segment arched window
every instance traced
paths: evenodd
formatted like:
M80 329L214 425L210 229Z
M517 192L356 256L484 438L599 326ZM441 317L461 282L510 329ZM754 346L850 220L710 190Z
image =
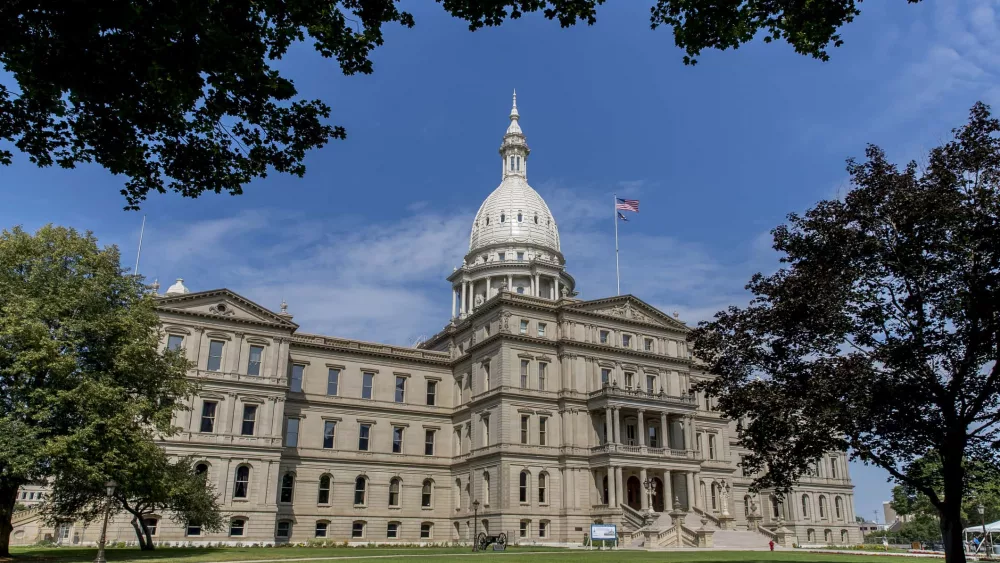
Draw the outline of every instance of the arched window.
M513 155L509 157L509 167L512 172L514 170L515 162L515 158Z
M524 503L528 502L528 475L527 471L521 471L519 478L519 501Z
M488 227L490 223L490 219L487 215L486 220L486 224Z
M354 505L366 505L366 488L367 483L364 476L357 476L355 483Z
M428 508L432 506L432 497L433 483L429 478L423 482L421 496L421 506Z
M815 531L812 529L808 529L807 532L807 540L810 544L815 542Z
M318 504L330 504L331 475L325 474L320 477L319 483L318 498Z
M517 171L520 171L521 169L521 156L517 156L516 159L516 167Z
M534 223L536 224L540 223L539 222L538 214L536 212L534 215Z
M833 478L837 478L837 459L836 457L832 457L831 459L830 457L830 471L831 469L830 477Z
M824 531L824 540L827 544L831 544L833 541L832 531L828 529Z
M279 502L288 503L292 502L294 485L294 475L291 473L285 473L282 479Z
M206 463L202 462L195 465L195 474L202 477L207 477L209 467Z
M770 498L771 502L772 516L774 518L778 518L780 514L780 504L777 497L771 494Z
M716 436L713 434L709 434L708 438L709 450L709 459L716 459Z
M483 492L482 490L483 503L488 506L490 502L490 474L487 472L483 472Z
M242 465L236 468L234 483L233 498L242 499L247 498L248 494L249 483L250 467L246 465Z
M819 516L821 519L827 517L826 497L821 495L818 500L819 510Z
M395 507L399 507L400 497L400 478L394 478L390 480L389 489L389 506Z
M500 222L503 223L505 222L505 215L502 211L500 215Z
M807 495L803 494L801 498L802 514L803 518L809 518L809 500Z
M841 544L846 545L849 543L849 534L847 530L841 530Z
M838 496L839 497L835 497L835 516L838 520L842 518L842 498Z
M538 477L538 500L539 504L543 504L547 503L546 491L547 483L547 473L541 473Z

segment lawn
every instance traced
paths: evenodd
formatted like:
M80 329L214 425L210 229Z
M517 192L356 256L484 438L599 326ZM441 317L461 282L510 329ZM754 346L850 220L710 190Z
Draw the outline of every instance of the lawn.
M310 563L356 560L360 563L420 563L426 561L444 561L448 563L470 563L474 562L575 563L621 561L631 563L728 563L732 562L751 563L805 563L809 562L830 563L886 563L886 556L817 554L804 551L762 552L714 551L647 552L643 551L582 551L524 547L510 549L504 553L489 552L478 554L469 553L468 548L199 548L161 548L151 552L142 552L134 548L117 548L107 550L108 561L128 561L186 563L295 559L311 559ZM15 563L30 563L87 562L93 560L96 550L80 548L18 548L13 550Z

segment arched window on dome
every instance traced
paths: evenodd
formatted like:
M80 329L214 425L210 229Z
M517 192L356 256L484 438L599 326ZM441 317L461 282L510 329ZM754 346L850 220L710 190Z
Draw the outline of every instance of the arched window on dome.
M510 156L510 161L509 166L511 171L515 170L514 169L515 163L515 158L514 156Z
M520 223L523 221L523 216L520 210L519 211L517 215L517 222Z
M534 215L534 223L537 224L539 223L538 216L538 215L536 212Z
M522 157L518 156L516 158L516 170L519 171L521 170L521 158Z
M489 226L490 220L490 219L487 215L486 220L486 225Z
M500 215L500 222L503 223L505 222L505 215L502 211Z

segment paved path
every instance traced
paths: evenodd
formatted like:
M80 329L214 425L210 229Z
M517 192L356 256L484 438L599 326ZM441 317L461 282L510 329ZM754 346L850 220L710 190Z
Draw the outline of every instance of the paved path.
M468 557L472 552L470 548L469 552L450 553L404 554L362 555L340 555L319 557L293 558L251 559L205 562L199 563L270 563L293 562L323 561L361 559L385 559L409 557L415 558L438 557ZM550 550L546 551L522 551L518 550L509 552L495 552L489 551L496 554L538 555L560 553L564 552ZM364 548L340 548L344 549L356 549L360 550Z

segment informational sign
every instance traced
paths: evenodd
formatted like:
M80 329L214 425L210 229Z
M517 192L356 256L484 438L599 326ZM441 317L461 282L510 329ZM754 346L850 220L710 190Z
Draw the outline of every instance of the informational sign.
M591 540L617 540L617 534L616 525L612 524L591 524Z
M493 550L496 551L505 551L506 544L504 543L494 543L493 546Z

